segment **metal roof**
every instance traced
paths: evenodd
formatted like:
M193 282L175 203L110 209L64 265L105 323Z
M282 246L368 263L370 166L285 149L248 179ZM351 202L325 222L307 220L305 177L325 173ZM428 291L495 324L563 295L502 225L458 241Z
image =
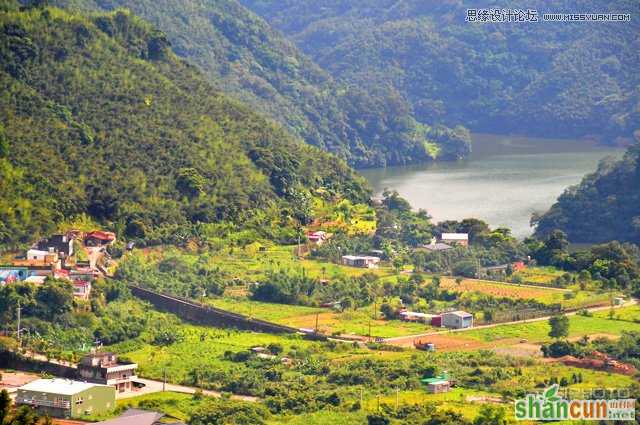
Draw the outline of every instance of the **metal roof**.
M36 392L66 395L73 395L94 387L103 386L103 385L65 379L39 379L18 388L21 390Z
M468 234L466 233L442 233L441 238L441 239L454 240L468 240Z

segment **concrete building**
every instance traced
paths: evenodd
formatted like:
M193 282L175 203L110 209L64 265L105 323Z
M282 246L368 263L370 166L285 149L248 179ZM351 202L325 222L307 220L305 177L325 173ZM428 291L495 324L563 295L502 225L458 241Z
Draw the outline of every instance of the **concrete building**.
M41 415L47 415L59 418L68 418L107 413L115 408L115 389L109 386L63 379L39 379L17 389L16 404L31 406Z
M441 238L441 242L445 244L450 245L468 246L469 242L469 237L467 233L442 233Z
M133 380L137 379L136 372L138 365L134 363L118 363L116 355L112 353L96 353L85 356L78 365L78 372L82 379L100 384L114 386L119 393L130 391L133 389Z
M380 261L380 257L370 256L362 256L349 255L342 256L342 264L353 267L370 268L377 268Z
M55 234L50 237L46 239L40 240L36 246L38 250L53 252L57 253L61 258L66 258L74 254L73 239L66 235L60 234Z
M49 264L57 262L59 258L57 252L53 251L33 249L29 249L27 252L27 260L36 261Z
M465 328L469 328L473 326L473 315L469 313L462 311L454 311L441 314L442 320L442 327L458 329Z

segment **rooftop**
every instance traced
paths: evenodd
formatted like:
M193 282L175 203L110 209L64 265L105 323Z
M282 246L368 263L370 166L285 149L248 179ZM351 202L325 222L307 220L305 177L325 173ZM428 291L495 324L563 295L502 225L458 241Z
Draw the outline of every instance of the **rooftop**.
M468 240L468 234L466 233L442 233L441 239L445 240Z
M155 412L136 409L127 409L120 417L110 420L99 422L95 425L101 424L106 425L154 425L165 415Z
M86 390L100 385L91 383L76 381L65 379L38 379L19 388L21 390L66 395L73 395Z
M442 314L448 314L455 315L463 317L472 317L472 314L464 311L450 311L452 312L447 312Z

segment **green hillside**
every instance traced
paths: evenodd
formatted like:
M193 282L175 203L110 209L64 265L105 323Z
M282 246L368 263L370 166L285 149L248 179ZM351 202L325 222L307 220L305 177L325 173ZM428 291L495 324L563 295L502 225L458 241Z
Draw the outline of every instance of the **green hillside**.
M171 51L165 35L137 17L122 11L88 17L53 8L19 10L13 2L0 6L0 124L1 130L0 157L0 245L23 243L55 228L58 223L84 214L127 236L159 241L181 241L194 232L214 232L206 223L233 222L268 237L280 237L299 222L308 221L312 195L318 190L327 197L338 195L361 201L369 196L362 182L340 159L292 139L282 128L215 90L197 68L178 59Z
M604 242L612 240L626 241L640 244L640 142L629 148L622 160L613 162L609 161L602 162L596 172L585 177L580 184L566 190L548 212L537 218L537 235L543 236L555 229L563 230L572 242Z
M597 136L606 142L616 142L618 138L630 139L634 131L640 129L640 21L640 2L620 0L606 2L565 0L517 2L504 1L482 2L400 0L240 0L285 33L306 53L335 77L363 87L390 85L409 102L417 120L440 121L450 126L462 124L474 131L557 137ZM554 12L631 13L631 22L589 22L473 23L465 22L466 8L535 9L540 14Z
M54 4L68 8L86 10L113 10L122 6L152 23L166 34L176 54L199 66L216 87L284 124L292 133L309 143L335 153L357 167L380 166L438 159L457 159L466 156L469 150L470 137L462 127L455 130L435 125L437 121L425 117L417 123L410 105L391 84L364 87L335 80L265 22L234 0L53 0Z

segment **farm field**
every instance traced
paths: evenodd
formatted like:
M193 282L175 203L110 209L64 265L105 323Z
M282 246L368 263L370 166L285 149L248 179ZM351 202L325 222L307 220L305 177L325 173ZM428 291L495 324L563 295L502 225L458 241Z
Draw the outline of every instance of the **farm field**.
M516 342L524 338L530 342L545 342L551 339L548 335L549 327L547 320L533 322L503 325L487 328L475 329L463 332L457 332L461 337L473 339L485 342L493 342L505 340L509 340ZM618 336L624 331L640 331L640 324L632 323L600 317L587 317L579 315L573 315L568 317L570 322L569 331L569 338L580 337L585 335L614 336ZM451 335L456 334L452 332Z
M613 310L613 320L627 321L631 322L640 323L640 305L636 304L636 305L618 308ZM593 315L594 317L603 318L609 318L610 310L594 312Z
M535 267L528 267L523 270L514 273L514 276L518 276L522 278L524 284L530 283L531 284L553 286L556 279L561 277L567 272L551 267L544 267L539 266Z
M369 335L369 325L371 325L371 336L384 338L428 332L434 328L424 324L405 322L398 320L391 320L373 319L373 306L341 312L325 308L318 308L280 304L253 301L243 297L236 298L225 298L209 299L208 303L216 307L247 315L251 317L262 319L297 328L315 329L317 317L318 330L326 334Z
M549 288L526 286L487 280L469 279L464 279L458 284L453 277L442 277L440 287L447 289L460 292L476 291L496 297L503 297L525 299L534 299L546 304L561 304L563 308L578 308L584 306L589 306L599 304L606 304L609 300L611 294L605 293L600 293L589 291L573 291L566 289Z

